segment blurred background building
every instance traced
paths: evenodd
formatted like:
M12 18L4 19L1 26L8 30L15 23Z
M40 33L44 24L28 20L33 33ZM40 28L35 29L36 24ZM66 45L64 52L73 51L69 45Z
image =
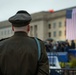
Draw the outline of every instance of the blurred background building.
M42 40L46 40L48 38L52 38L57 41L60 40L66 40L66 10L69 9L75 8L73 7L71 8L69 8L57 11L52 12L50 11L51 12L47 11L43 11L31 14L32 18L31 24L30 25L30 29L29 36L36 37L40 38ZM2 39L7 38L13 35L13 33L12 28L10 23L6 20L7 21L4 21L0 22L0 39Z

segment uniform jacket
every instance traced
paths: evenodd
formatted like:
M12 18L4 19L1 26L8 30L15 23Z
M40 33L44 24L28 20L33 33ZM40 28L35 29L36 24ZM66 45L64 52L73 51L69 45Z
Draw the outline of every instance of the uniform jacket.
M15 32L13 36L8 39L5 40L0 42L0 75L49 75L49 67L48 60L44 44L43 43L40 39L39 41L41 46L41 56L39 62L38 59L38 53L36 41L35 42L34 38L30 38L27 34L28 33L23 32L19 31L21 32Z

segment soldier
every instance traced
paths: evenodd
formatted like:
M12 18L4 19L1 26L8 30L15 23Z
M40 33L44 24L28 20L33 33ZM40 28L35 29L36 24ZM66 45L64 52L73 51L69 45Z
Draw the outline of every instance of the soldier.
M48 60L44 44L40 39L38 39L40 43L41 49L41 53L39 61L38 58L38 48L35 40L34 37L30 37L29 38L28 33L30 29L30 26L29 25L31 21L31 16L27 11L21 10L19 11L13 16L9 18L9 21L12 25L14 31L14 35L10 37L10 38L0 42L0 75L49 75L49 67Z

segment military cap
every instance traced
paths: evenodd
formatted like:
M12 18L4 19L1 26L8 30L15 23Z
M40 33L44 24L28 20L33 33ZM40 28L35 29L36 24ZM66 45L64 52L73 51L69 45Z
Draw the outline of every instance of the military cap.
M29 24L31 20L32 19L30 14L26 11L22 10L19 11L13 16L9 18L9 22L13 24L12 25L16 27L20 27L25 26Z

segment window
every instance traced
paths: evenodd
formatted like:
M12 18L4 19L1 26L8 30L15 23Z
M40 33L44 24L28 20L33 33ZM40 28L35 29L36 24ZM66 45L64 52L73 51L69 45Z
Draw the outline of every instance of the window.
M6 35L6 31L4 31L4 35Z
M48 28L51 29L51 24L48 24Z
M64 35L66 35L66 29L64 32Z
M37 25L35 25L34 28L34 36L37 37Z
M66 22L65 20L64 25L66 28Z
M30 29L30 35L33 36L33 26L31 26Z
M56 37L56 31L54 31L53 36Z
M13 31L11 29L11 35Z
M63 35L62 34L62 31L59 31L59 36Z
M64 26L66 27L66 23Z
M48 36L51 37L51 32L50 33L49 31Z
M62 23L60 21L59 23L59 27L62 27Z
M8 29L8 33L9 35L9 31Z
M3 35L3 31L1 31L1 35Z
M53 28L56 28L56 23L53 23Z

